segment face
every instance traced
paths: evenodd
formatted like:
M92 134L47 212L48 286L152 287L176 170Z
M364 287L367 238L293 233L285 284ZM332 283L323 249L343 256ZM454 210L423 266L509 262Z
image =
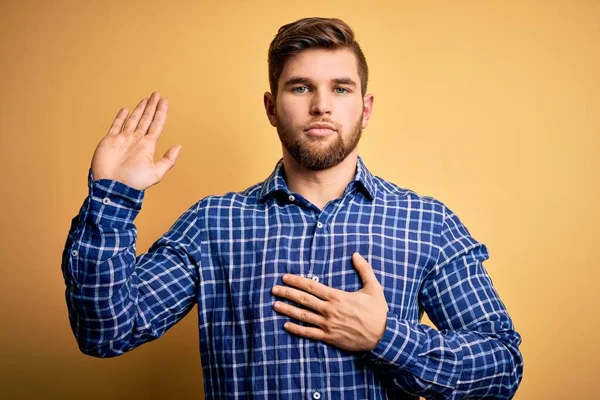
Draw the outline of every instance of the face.
M273 99L272 93L265 93L265 105L270 122L276 128L284 149L298 163L308 170L324 170L337 165L356 149L362 130L367 127L372 107L373 95L362 97L356 57L349 49L340 50L309 49L301 52L287 61L279 78L277 99Z

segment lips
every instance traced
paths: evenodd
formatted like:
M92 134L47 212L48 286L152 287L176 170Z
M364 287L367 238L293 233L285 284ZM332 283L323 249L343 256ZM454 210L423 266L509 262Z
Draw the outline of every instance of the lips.
M334 126L326 123L316 123L309 125L309 126L306 130L307 134L314 136L327 136L333 134L336 130Z
M309 135L318 136L325 136L336 133L335 132L335 130L326 128L311 128L306 131Z
M307 130L318 129L326 129L334 131L336 130L335 127L329 124L321 123L310 124Z

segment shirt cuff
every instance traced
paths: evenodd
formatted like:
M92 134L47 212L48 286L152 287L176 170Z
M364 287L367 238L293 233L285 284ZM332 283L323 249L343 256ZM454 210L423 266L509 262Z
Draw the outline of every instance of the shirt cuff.
M377 365L386 365L395 369L411 370L415 363L417 353L418 354L420 346L418 341L419 337L411 334L413 333L409 326L407 321L400 321L396 318L388 314L386 328L383 336L375 348L369 352L367 352L362 356Z
M89 200L89 211L88 216L95 224L109 227L118 228L128 227L135 218L141 209L145 191L136 189L118 181L107 179L94 180L92 172L90 167L88 174Z
M462 360L461 341L458 335L450 335L445 341L443 333L425 325L412 323L388 314L386 329L382 338L376 347L362 356L377 365L382 365L390 372L408 372L422 382L426 382L428 386L435 385L440 393L452 391L456 386L462 370Z

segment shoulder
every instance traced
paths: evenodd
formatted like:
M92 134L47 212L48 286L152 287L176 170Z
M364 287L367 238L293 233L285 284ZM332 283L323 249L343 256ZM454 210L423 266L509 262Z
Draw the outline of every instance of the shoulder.
M406 221L421 227L429 225L444 256L451 254L464 254L469 251L477 251L478 257L485 260L489 256L487 249L483 243L477 241L455 212L439 199L434 197L420 194L410 189L403 188L380 177L375 177L378 187L378 197L383 204L396 204L406 212Z
M210 214L220 210L228 210L256 208L260 206L260 192L264 182L259 182L241 191L232 191L219 195L210 195L203 198L196 203L196 209L199 214Z
M413 190L399 186L378 176L374 176L377 186L377 197L385 204L394 204L407 210L418 213L417 217L421 220L428 215L434 224L438 229L451 231L460 230L462 235L469 235L468 231L459 217L447 204L438 198L428 195L420 194Z
M424 208L443 216L448 212L446 205L436 197L419 193L414 190L400 186L379 176L373 176L377 189L377 197L387 204L392 203L403 204L412 208Z

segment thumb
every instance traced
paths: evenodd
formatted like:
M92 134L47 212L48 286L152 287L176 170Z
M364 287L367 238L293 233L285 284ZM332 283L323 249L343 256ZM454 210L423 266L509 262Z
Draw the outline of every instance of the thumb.
M155 163L160 172L162 177L174 166L177 159L178 158L182 148L179 144L170 148L160 160Z
M361 256L358 252L355 252L352 257L353 263L363 282L363 289L373 286L378 286L379 283L375 275L371 265L367 262L365 258Z

